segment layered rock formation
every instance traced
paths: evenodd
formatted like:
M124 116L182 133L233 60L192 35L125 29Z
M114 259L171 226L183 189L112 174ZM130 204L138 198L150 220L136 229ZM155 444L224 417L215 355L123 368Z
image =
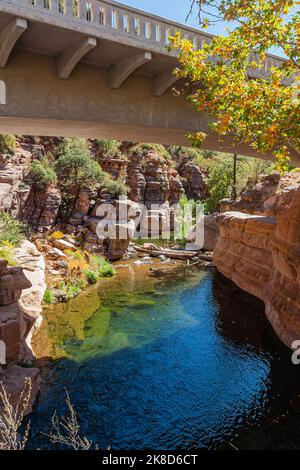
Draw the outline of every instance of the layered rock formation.
M0 155L0 211L10 212L14 216L19 219L30 222L31 226L37 229L44 230L50 229L56 221L61 202L61 197L58 188L52 186L42 189L35 188L27 177L29 165L35 156L44 154L53 142L48 139L40 139L38 143L33 139L25 138L20 142L18 147L13 154L5 153Z
M32 360L33 356L30 343L34 325L42 311L41 304L45 288L45 265L43 257L32 243L25 241L16 251L15 259L20 267L9 267L6 261L0 260L0 339L5 346L5 360L0 371L0 380L8 392L12 392L12 401L16 401L24 387L26 377L31 380L30 398L27 412L29 412L39 385L38 369L29 367L23 368L18 365Z
M129 225L128 229L130 233L134 228L132 222L139 216L139 220L135 227L139 229L142 239L150 236L159 237L162 233L174 229L174 210L169 208L179 203L180 197L185 191L182 181L183 179L187 188L195 199L206 196L207 190L201 170L195 165L187 163L182 171L184 176L180 176L169 160L153 148L136 152L130 143L123 145L123 159L113 155L101 157L99 161L103 170L110 174L113 179L123 181L129 187L128 203L131 207L131 216L121 222ZM112 201L104 195L100 198L91 191L86 190L81 192L67 227L68 233L73 234L78 234L77 226L83 235L86 249L89 251L106 254L111 259L116 259L118 253L123 254L130 240L108 240L104 241L96 235L96 227L100 220L96 215L101 205L110 202L116 206L116 202ZM145 206L149 210L144 212L141 206ZM140 204L140 209L135 207L134 203ZM80 228L82 224L84 229Z
M172 205L179 201L180 195L184 193L184 189L178 173L171 165L170 162L153 150L149 150L142 158L139 154L129 153L128 157L127 174L126 181L130 189L129 198L136 202L144 204L148 209L153 204L163 204L168 201Z
M29 223L37 233L45 233L57 227L73 236L77 236L84 242L84 246L87 251L106 255L112 260L122 256L128 246L129 238L120 240L98 237L96 231L97 223L104 218L98 214L101 204L111 203L116 205L115 201L111 200L110 196L91 189L82 189L67 220L64 215L65 207L58 185L53 184L43 188L37 186L28 178L29 164L33 159L42 157L53 150L60 139L40 138L28 138L19 139L17 150L12 154L0 154L0 210L9 212L17 218ZM172 230L174 226L174 211L168 208L178 203L181 195L186 191L189 197L196 199L206 197L207 193L204 175L198 167L190 162L181 165L180 174L176 171L169 158L150 146L148 150L143 149L135 152L131 143L122 146L122 158L119 158L120 152L115 156L105 156L99 160L103 170L110 174L113 179L127 184L129 189L129 205L139 204L153 210L147 213L142 211L138 225L141 231L141 236L147 237L151 231L152 236L160 236L162 232ZM128 224L128 234L132 233L133 227L132 220L136 219L136 215L123 217L121 224ZM92 153L98 159L94 143L90 141ZM107 222L113 224L113 219Z
M103 255L112 260L120 259L125 252L135 231L136 225L133 221L139 214L139 209L133 201L126 199L115 200L98 198L96 194L91 191L84 190L80 194L74 211L66 227L66 231L71 235L81 238L84 244L84 247L88 252Z
M205 200L208 196L208 188L206 180L207 176L203 172L199 166L191 162L187 162L180 166L178 171L182 181L186 195L191 199L198 200Z
M244 193L239 200L231 203L227 201L221 206L227 210L218 216L220 235L214 254L214 261L219 271L230 279L243 289L262 300L265 304L266 315L278 335L288 347L292 347L292 342L300 338L300 185L300 173L295 172L280 179L278 175L263 178L259 184Z

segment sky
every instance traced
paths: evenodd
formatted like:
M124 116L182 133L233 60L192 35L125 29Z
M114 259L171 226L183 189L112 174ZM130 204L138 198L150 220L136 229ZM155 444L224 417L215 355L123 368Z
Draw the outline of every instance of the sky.
M189 25L194 27L199 28L199 24L195 15L189 18L188 22L186 23L186 18L189 11L190 1L188 0L118 0L118 2L164 17L184 24L185 23ZM205 31L215 34L225 34L226 25L218 23L220 24L212 26Z

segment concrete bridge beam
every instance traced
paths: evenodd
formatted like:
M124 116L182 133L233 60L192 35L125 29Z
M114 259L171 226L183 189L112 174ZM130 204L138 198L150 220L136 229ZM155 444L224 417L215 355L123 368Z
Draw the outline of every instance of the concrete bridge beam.
M10 55L15 45L19 38L24 32L27 28L27 20L20 18L14 18L8 25L4 27L0 33L0 67L4 68L6 65Z
M178 78L173 74L173 70L170 70L165 73L154 78L153 83L153 95L156 96L161 96L174 84L178 81Z
M60 79L68 79L75 67L86 54L97 46L97 39L92 37L88 37L78 43L73 45L64 52L60 56L57 61L57 74Z
M110 71L109 86L114 89L120 88L120 87L129 76L136 70L144 64L152 60L152 54L149 52L140 53L126 58L113 66Z

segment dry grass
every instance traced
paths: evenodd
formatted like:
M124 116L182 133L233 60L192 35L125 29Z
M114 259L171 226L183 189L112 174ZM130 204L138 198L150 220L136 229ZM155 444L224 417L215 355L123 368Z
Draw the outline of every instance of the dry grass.
M0 415L0 450L24 450L29 436L30 423L28 423L22 435L18 432L27 411L32 389L32 384L30 379L26 377L24 388L20 395L19 399L15 407L13 406L10 399L11 398L3 386L2 381L0 384L0 404L1 408Z
M29 437L30 423L27 424L24 431L21 436L19 431L26 413L31 395L32 389L32 384L30 379L26 377L24 388L20 395L18 402L15 406L12 405L10 396L5 389L1 381L0 384L0 451L5 450L24 450ZM67 416L58 417L56 412L51 419L52 429L49 434L42 433L49 438L51 443L55 444L59 444L74 450L90 450L93 443L84 436L80 435L81 430L74 407L71 402L68 392L66 390L66 402L68 410Z

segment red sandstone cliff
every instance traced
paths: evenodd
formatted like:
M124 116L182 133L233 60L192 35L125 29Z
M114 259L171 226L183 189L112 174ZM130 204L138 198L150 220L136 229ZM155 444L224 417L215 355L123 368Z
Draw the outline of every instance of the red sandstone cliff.
M223 213L218 216L220 234L214 254L214 261L218 270L241 288L262 300L265 304L266 314L275 331L284 343L290 348L294 340L300 339L300 172L294 172L280 179L277 174L263 178L261 182L250 190L245 191L238 200L233 202L225 201L222 206Z
M30 396L26 412L30 412L39 386L39 369L32 367L20 367L20 363L29 365L33 357L31 349L31 337L35 323L40 317L42 309L41 304L46 286L45 281L45 262L43 257L33 244L25 240L20 247L16 249L15 258L20 267L9 267L6 261L0 260L0 339L5 345L5 364L0 365L0 382L11 396L12 403L17 403L25 384L26 379L31 379Z

